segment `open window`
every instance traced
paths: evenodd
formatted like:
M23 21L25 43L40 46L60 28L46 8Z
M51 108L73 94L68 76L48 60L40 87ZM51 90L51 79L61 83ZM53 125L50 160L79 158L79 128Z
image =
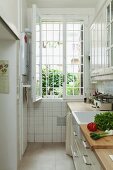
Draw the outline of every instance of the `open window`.
M83 23L74 21L55 20L53 19L49 20L45 19L40 19L40 15L36 12L38 11L35 5L33 5L33 16L32 21L33 19L32 32L32 94L33 102L42 98L48 98L57 99L61 98L68 99L79 99L83 98L84 94L84 85L83 81L84 73L84 27Z
M39 15L38 12L36 5L33 5L32 8L32 57L31 61L32 61L31 73L32 77L31 75L32 89L32 96L33 102L34 102L42 98L41 81L41 59L40 61L41 57L40 58L41 54L41 46L40 48L41 42L40 44L41 40L41 20Z

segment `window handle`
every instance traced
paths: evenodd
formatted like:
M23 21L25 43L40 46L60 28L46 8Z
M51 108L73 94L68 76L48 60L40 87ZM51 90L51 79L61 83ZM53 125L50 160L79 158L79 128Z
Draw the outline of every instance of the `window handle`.
M65 82L65 75L63 75L63 82Z

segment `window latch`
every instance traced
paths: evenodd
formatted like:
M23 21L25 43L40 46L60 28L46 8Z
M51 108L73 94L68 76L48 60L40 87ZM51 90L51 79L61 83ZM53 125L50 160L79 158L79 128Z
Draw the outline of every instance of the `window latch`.
M65 82L65 75L63 75L63 82Z

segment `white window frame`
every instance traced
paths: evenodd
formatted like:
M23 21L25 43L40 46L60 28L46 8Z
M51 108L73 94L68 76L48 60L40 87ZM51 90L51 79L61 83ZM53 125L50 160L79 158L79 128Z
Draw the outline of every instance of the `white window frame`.
M35 4L33 4L32 7L32 42L31 40L32 44L32 48L31 52L32 50L31 54L32 52L31 57L31 88L32 86L31 90L31 94L33 102L37 101L41 99L42 99L42 95L40 94L42 94L41 89L41 81L42 77L41 79L41 73L40 75L41 71L41 60L40 63L40 68L39 73L40 71L39 75L40 83L40 93L37 97L36 92L36 31L37 17L39 18L40 32L41 30L41 25L40 16L37 10L37 8ZM39 55L41 56L41 49L40 47L40 52L39 52L40 54ZM41 40L41 33L40 35L40 42Z
M31 79L32 83L32 98L34 103L36 101L42 99L42 77L41 73L42 69L42 60L41 58L40 65L40 95L38 96L37 97L35 92L36 90L36 66L35 68L36 64L36 28L37 14L37 10L36 5L33 5L32 8L33 9L32 16L33 16L32 21L33 19L32 28L32 75ZM69 96L66 95L66 24L68 21L63 20L63 73L64 77L63 86L63 98L58 98L58 100L61 99L75 99L82 100L84 97L84 53L85 55L84 48L84 37L85 31L83 28L83 95ZM40 56L42 56L42 52L41 47L42 49L41 34L40 37ZM76 20L72 20L72 22L76 22ZM40 29L41 31L41 27L40 25ZM71 22L70 19L69 22ZM38 16L40 17L39 14ZM48 99L47 97L46 99ZM83 24L84 26L84 23Z

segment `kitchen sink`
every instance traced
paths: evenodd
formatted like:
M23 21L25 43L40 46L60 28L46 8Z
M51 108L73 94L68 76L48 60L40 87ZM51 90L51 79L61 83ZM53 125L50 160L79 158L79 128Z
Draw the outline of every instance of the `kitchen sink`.
M90 112L88 111L80 112L76 111L78 112L74 111L72 113L74 117L75 118L77 123L80 124L86 124L90 122L93 122L94 120L95 115L101 112L102 111L91 111Z

